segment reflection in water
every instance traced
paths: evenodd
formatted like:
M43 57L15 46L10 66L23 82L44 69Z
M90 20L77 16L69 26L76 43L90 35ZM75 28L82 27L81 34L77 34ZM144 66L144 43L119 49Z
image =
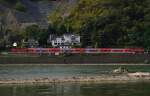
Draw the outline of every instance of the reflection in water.
M149 92L150 87L150 83L137 83L117 84L91 84L65 83L66 84L59 83L57 84L53 83L55 84L44 85L24 86L26 85L4 86L0 86L0 96L150 96L150 90ZM25 65L27 66L0 66L0 79L2 80L11 79L9 80L18 79L29 79L45 77L57 77L76 76L96 76L102 74L107 74L111 72L114 69L118 68L118 66L92 66L70 66L59 66L61 65L55 66L36 66L38 65L29 66ZM146 66L122 66L132 71L133 72L140 71L145 72L150 72L150 69L148 65Z
M0 95L3 96L150 96L150 90L149 92L150 87L150 83L136 83L112 84L87 84L69 83L61 84L63 83L59 84L55 84L43 85L26 86L24 85L4 86L0 86Z

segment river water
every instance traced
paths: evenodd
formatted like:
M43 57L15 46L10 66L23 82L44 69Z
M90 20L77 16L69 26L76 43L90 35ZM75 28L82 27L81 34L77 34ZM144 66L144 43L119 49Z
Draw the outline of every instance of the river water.
M0 79L31 79L40 78L53 77L57 78L75 76L92 76L96 75L107 74L111 72L114 69L118 68L120 66L114 65L105 66L103 65L11 65L7 65L5 66L0 66ZM129 66L125 65L121 67L127 68L130 71L134 72L139 71L146 72L150 72L150 66L147 65L143 66Z
M142 82L138 83L123 83L117 84L113 83L109 84L92 84L66 83L54 83L46 85L0 85L0 96L150 96L150 83L146 82ZM103 74L110 74L110 72L114 69L120 67L114 65L110 66L98 65L13 65L9 66L5 65L7 66L0 66L0 79L4 80L7 79L32 79L36 78L55 77L59 77L57 78L72 76L91 76L95 75L95 76ZM150 66L129 66L125 65L121 66L126 68L130 71L134 72L139 71L146 72L150 72Z
M66 84L59 83L61 84L57 84L41 85L10 85L0 86L0 96L150 96L150 83L131 83L113 84L88 84L70 83L64 83Z

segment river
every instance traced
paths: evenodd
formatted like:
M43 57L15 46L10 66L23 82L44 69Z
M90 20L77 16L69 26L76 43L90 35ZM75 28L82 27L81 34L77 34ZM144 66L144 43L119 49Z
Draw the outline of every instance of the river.
M69 83L61 84L63 83L57 84L53 83L55 84L43 85L10 85L0 86L0 96L150 96L150 90L149 92L150 87L150 83L131 83L111 84L85 84L73 83Z
M0 79L30 79L41 78L52 77L57 78L73 76L92 76L104 74L109 74L112 70L117 68L122 65L119 65L102 65L0 65ZM121 66L128 69L129 71L134 72L139 71L146 72L150 72L150 65L140 66L141 65L131 66L127 65L123 65Z
M150 87L150 83L143 82L135 83L137 82L131 83L132 82L128 83L112 83L108 84L104 83L59 83L53 83L46 85L37 85L39 84L33 85L0 85L0 96L150 96L150 90L149 92ZM110 74L110 71L122 65L108 65L110 66L101 65L0 65L0 79L4 80L7 79L17 79L21 80L26 79L43 78L48 77L56 77L60 78L66 76L64 77L75 76L95 76L103 74ZM124 67L133 72L139 71L146 72L150 72L150 66L148 65L143 66L137 65L135 66L123 65L121 66Z

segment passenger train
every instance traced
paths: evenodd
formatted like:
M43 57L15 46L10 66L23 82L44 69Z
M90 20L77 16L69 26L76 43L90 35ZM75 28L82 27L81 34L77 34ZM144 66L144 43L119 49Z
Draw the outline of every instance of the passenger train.
M146 51L142 48L12 48L11 51L13 53L36 53L47 54L64 53L79 54L94 54L107 53L105 54L110 53L143 53Z

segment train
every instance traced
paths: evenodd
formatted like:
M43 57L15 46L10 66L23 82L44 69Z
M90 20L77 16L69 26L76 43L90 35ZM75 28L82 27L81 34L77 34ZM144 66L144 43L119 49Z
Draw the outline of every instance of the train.
M64 54L62 53L78 54L98 54L105 53L103 54L114 53L125 53L123 54L128 53L133 53L131 54L139 53L143 53L145 52L144 48L12 48L11 51L11 53L23 53L25 54L30 53L34 54L32 53L38 54L36 53L40 54L38 53L43 54L62 54L60 53Z

